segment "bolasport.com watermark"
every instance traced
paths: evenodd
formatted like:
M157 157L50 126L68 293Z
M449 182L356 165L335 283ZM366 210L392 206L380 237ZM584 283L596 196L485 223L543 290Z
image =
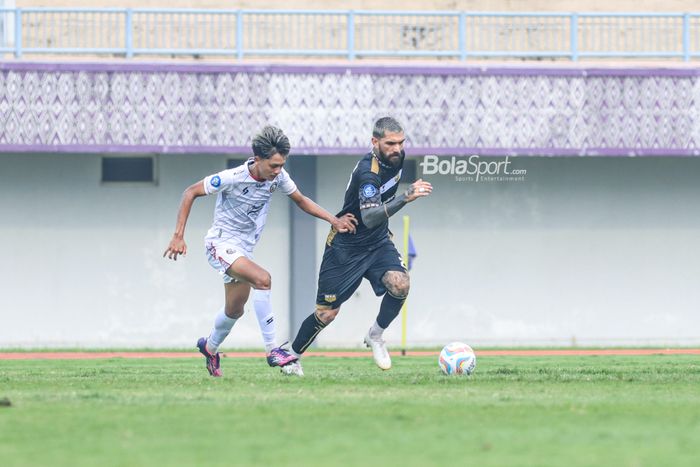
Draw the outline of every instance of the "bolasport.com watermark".
M465 157L449 156L425 155L419 164L423 175L446 175L453 176L456 182L523 182L527 174L527 169L513 167L514 158L507 156L501 158L483 157L476 155Z

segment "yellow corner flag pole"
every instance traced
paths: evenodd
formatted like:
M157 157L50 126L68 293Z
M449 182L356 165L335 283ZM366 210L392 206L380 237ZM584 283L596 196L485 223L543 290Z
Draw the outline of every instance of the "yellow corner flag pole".
M409 216L403 216L403 258L406 268L408 268L409 260L409 232L410 220ZM407 298L403 304L401 309L402 315L402 335L401 340L402 346L401 355L406 356L406 345L407 323Z

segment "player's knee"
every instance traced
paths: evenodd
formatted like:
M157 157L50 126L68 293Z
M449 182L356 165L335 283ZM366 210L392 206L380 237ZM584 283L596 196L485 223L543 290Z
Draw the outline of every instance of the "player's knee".
M315 313L317 317L324 325L328 325L334 320L338 313L340 309L319 309L317 308Z
M410 289L410 278L408 274L398 272L389 276L385 282L385 285L388 293L394 297L400 299L404 299L408 296Z
M255 289L262 290L271 290L271 275L266 272L255 279L254 283L252 284Z

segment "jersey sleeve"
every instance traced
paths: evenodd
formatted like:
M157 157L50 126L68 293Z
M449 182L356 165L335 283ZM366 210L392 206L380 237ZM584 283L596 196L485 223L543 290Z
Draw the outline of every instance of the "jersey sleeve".
M296 191L297 191L297 186L295 183L286 171L283 169L278 177L279 183L279 187L281 192L286 195L290 195Z
M359 184L358 182L359 190L359 208L364 209L381 206L380 177L376 174L370 171L359 174Z
M222 191L230 190L234 183L233 170L229 169L205 177L203 181L204 189L207 195L218 193Z

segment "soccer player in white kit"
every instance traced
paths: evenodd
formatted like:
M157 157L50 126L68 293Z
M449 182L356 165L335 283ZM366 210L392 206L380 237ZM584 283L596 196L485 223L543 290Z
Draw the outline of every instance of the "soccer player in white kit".
M219 347L243 313L251 288L255 289L254 306L267 351L267 361L270 366L283 367L298 360L275 342L275 325L270 303L271 275L267 271L253 261L253 249L264 227L271 195L277 189L292 199L299 208L311 215L327 221L339 232L354 232L357 221L352 214L337 218L302 194L283 167L290 150L289 140L278 127L266 126L252 141L253 156L240 166L213 174L187 188L183 194L177 217L176 230L163 256L174 260L188 251L184 238L185 226L194 201L198 197L217 193L217 198L213 223L205 238L206 252L210 265L222 275L225 289L225 305L217 315L210 335L199 339L196 345L205 357L207 369L212 376L221 376Z

